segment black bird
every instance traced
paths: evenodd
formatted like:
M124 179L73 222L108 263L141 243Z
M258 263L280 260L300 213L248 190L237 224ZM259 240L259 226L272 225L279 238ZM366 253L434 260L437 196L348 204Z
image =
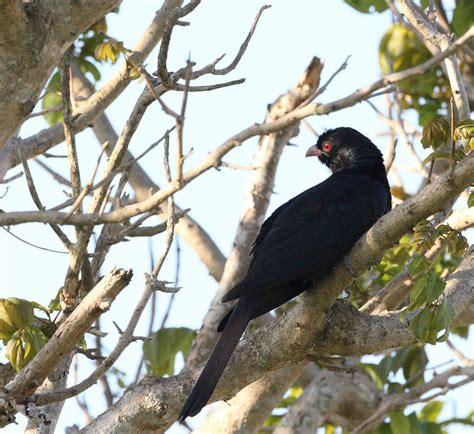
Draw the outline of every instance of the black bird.
M222 333L195 385L181 411L179 419L182 423L186 417L198 414L210 398L241 336L250 320L274 309L311 287L329 272L333 267L351 248L355 243L380 217L391 209L391 197L381 152L366 136L351 128L341 127L321 133L316 144L307 150L306 156L315 156L332 170L332 175L321 183L303 192L278 208L263 224L253 246L249 268L246 277L223 296L222 302L239 299L236 305L223 319L218 328Z

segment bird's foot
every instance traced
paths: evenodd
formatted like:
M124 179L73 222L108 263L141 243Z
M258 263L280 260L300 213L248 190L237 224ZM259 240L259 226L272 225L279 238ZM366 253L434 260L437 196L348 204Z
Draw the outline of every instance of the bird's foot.
M347 255L343 255L343 262L346 268L354 279L358 277L358 275L354 270L352 267L351 263Z

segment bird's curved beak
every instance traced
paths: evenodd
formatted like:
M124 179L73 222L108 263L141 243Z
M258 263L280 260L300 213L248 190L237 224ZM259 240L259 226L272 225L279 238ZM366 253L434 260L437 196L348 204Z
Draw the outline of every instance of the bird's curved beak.
M315 145L314 145L307 149L305 156L308 157L319 156L323 154L322 150L321 150Z

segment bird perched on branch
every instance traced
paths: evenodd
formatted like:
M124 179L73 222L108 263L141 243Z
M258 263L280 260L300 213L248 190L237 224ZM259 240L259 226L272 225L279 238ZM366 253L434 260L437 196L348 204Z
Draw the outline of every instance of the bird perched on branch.
M181 410L179 420L198 414L210 398L239 340L250 320L270 311L290 300L305 290L309 290L330 271L338 261L342 259L355 243L380 217L391 209L391 196L381 152L366 136L351 128L341 127L321 133L316 144L307 150L306 157L317 156L319 160L331 169L332 175L321 183L303 192L278 208L263 224L253 246L249 268L245 277L225 294L222 303L238 299L237 305L223 318L218 328L222 333L195 385Z

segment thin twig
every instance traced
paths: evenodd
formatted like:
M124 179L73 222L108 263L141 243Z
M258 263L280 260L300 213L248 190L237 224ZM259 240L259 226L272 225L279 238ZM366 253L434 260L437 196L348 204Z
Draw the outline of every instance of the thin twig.
M351 55L348 55L344 61L339 67L322 86L317 89L317 91L307 99L304 103L300 104L300 106L307 104L311 102L319 96L325 92L329 85L334 79L337 75L347 68L349 59L350 59Z
M179 286L180 267L181 261L181 251L179 243L179 239L176 239L176 267L174 283L178 288ZM176 293L173 293L171 296L166 310L161 323L160 328L161 329L165 328L168 319L170 314L175 297Z
M453 175L456 163L455 152L454 129L455 131L455 108L454 99L452 96L450 99L450 156L449 169L450 179Z
M108 408L113 404L114 395L113 396L107 376L105 373L99 380L102 387L103 395ZM98 358L97 358L95 363L96 369L100 367L100 364L106 359L103 355L102 348L102 338L104 337L98 334L95 337L96 346L97 350L97 354ZM100 316L96 322L96 327L99 331L101 328Z
M429 173L428 172L427 182L428 184L431 183L435 160L433 159L430 164Z
M60 104L53 107L37 112L32 113L29 115L28 115L27 119L30 119L36 117L43 116L47 114L58 112L62 110L64 105Z
M64 56L60 69L63 104L64 131L67 145L67 150L73 197L75 198L80 194L81 186L80 174L73 126L71 100L70 81L70 58L71 52L69 49Z
M8 184L10 182L19 178L23 175L23 172L20 172L8 178L6 178L0 181L0 184Z
M94 168L90 178L88 182L81 191L75 198L75 201L72 206L66 217L66 221L81 205L83 200L90 192L92 190L94 181L102 158L106 147L108 146L108 141L101 146L101 151L97 159L96 164Z
M413 403L431 401L436 397L445 394L450 390L458 388L472 381L474 377L474 367L459 368L454 366L443 373L433 377L433 379L423 385L415 387L406 392L391 394L384 399L379 407L372 415L353 430L351 434L358 434L365 432L384 418L390 411L401 408ZM453 383L449 383L450 378L458 376L466 376L467 378ZM438 388L442 389L440 391L427 397L422 398L427 392Z
M167 60L171 36L174 26L180 18L188 14L198 6L201 0L193 0L184 7L178 10L169 17L164 28L159 51L158 57L157 74L165 88L173 88L173 83L170 77L170 75L167 69Z
M248 47L248 46L255 31L260 18L263 12L271 7L271 5L263 5L259 10L253 22L249 32L246 38L242 44L237 54L231 63L227 67L220 69L214 69L209 73L216 75L225 75L232 71L236 68ZM199 73L192 77L194 79L200 76Z
M462 352L458 350L450 340L446 342L448 346L457 358L466 366L474 366L474 359L469 358L465 356Z
M69 254L69 252L67 251L60 251L40 246L32 243L23 239L16 235L10 230L3 226L0 226L3 229L12 236L23 243L24 243L32 247L45 251L62 254Z
M33 201L39 210L46 210L42 203L37 192L32 175L27 162L24 158L20 147L18 150L23 167L28 188ZM70 251L72 244L65 233L63 232L57 224L51 223L50 226L64 245L66 249Z
M85 419L85 423L90 423L93 419L88 407L87 402L86 400L82 400L79 396L76 396L76 402L79 407L83 413ZM78 374L78 370L79 366L77 354L75 357L74 355L74 360L72 366L72 380L73 384L77 384Z
M221 163L221 167L223 167L235 170L256 170L260 168L260 166L253 166L255 165L248 166L242 165L235 163L226 162L222 161Z
M157 291L153 291L151 298L150 311L150 316L147 336L151 337L155 320L156 312L156 307ZM144 362L144 356L143 351L137 369L134 382L137 384L140 378L141 372ZM150 269L152 270L155 263L153 252L152 243L150 238L148 243L150 260Z
M67 179L54 170L49 166L41 160L37 158L33 160L43 169L52 176L52 178L60 184L67 186L67 187L71 187L71 182ZM70 203L73 203L72 199Z
M191 78L192 70L192 62L188 58L187 63L185 77L185 88L184 88L182 104L180 115L176 121L177 142L177 146L176 177L177 181L180 186L182 185L183 169L184 158L183 157L183 131L185 118L185 114L189 90L189 86Z

